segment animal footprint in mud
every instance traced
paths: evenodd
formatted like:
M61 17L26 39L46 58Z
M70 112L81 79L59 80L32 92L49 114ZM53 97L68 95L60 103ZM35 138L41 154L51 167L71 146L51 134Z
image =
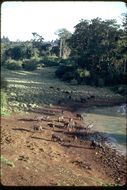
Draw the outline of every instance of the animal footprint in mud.
M44 149L43 148L39 148L40 151L43 152L44 152Z
M33 145L29 144L27 146L30 150L34 150L34 149Z
M25 142L28 144L26 145L30 150L34 150L35 148L35 146L38 146L34 143L30 143L29 141Z
M27 156L21 155L21 157L20 155L18 160L27 161L28 161L29 157Z
M5 138L6 143L9 144L13 141L12 140L11 136L9 136Z

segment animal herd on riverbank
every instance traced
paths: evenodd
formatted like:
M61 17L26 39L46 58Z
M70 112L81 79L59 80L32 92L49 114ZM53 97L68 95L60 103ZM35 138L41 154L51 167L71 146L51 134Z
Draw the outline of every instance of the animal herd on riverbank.
M35 117L34 120L36 121L36 125L34 125L33 130L36 131L43 131L43 127L41 123L43 120L43 122L45 121L50 128L51 128L53 132L51 136L51 140L60 143L64 143L64 137L57 133L56 132L55 130L56 128L63 129L63 133L64 135L67 134L71 135L74 139L75 142L79 137L79 139L82 138L89 136L89 135L92 131L93 127L94 129L94 124L92 123L87 124L87 126L84 122L84 119L82 115L80 113L76 113L74 117L69 117L71 116L64 115L64 110L61 110L60 113L55 116L55 119L51 117L53 116L47 115L43 115ZM95 140L91 140L90 144L90 148L94 148L92 149L99 148L103 148L103 145Z

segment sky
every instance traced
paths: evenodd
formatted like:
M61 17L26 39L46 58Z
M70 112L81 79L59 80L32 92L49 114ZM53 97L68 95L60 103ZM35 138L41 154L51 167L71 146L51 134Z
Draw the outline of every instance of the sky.
M121 21L121 14L126 12L126 6L124 2L107 2L103 1L99 2L94 1L90 2L84 1L58 1L50 2L46 1L38 2L40 1L22 2L10 1L8 2L3 2L1 8L1 36L7 36L12 42L17 40L24 41L28 40L33 39L32 32L36 32L43 37L45 41L55 40L58 36L54 34L58 29L65 28L70 32L74 32L74 26L79 23L80 19L86 19L90 20L97 17L102 18L102 20L109 19L116 19L119 24Z

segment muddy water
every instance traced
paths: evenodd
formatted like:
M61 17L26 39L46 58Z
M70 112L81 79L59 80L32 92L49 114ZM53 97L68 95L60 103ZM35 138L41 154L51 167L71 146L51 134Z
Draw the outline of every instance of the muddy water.
M86 123L88 123L93 122L94 126L94 130L97 131L104 133L107 138L107 144L113 148L117 149L120 153L125 155L126 153L126 114L122 114L117 112L119 106L116 106L112 107L94 107L80 110L80 111L84 117L85 124Z

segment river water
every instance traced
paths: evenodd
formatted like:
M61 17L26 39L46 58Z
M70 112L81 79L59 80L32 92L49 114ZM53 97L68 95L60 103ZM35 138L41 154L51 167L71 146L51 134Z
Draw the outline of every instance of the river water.
M115 149L119 152L124 155L126 154L126 113L123 114L118 112L119 106L107 107L98 107L94 106L94 107L83 109L80 110L80 112L84 118L85 123L89 123L93 122L94 126L94 130L104 134L107 138L107 142L106 143L110 146Z

